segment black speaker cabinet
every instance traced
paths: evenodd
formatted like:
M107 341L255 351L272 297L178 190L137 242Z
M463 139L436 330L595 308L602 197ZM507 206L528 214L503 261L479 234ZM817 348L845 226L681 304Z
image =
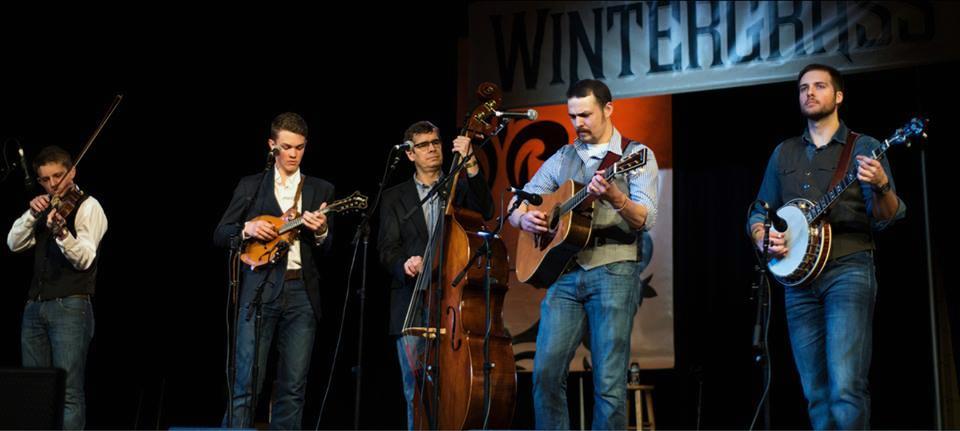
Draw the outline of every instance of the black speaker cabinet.
M30 369L0 369L0 429L62 429L63 425L65 371L60 369L46 368L34 368Z

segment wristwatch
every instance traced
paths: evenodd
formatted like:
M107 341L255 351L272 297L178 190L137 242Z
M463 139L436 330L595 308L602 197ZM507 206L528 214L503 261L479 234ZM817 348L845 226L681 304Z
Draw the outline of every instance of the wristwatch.
M873 187L873 189L878 195L882 195L887 193L891 188L890 182L888 180L883 186L877 187Z

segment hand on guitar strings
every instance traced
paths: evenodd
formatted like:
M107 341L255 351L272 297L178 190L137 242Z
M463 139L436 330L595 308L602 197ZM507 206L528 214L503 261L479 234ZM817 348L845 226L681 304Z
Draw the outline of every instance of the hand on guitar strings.
M520 216L520 228L525 231L533 233L541 233L549 231L547 217L544 212L537 210L529 210Z
M858 171L857 175L859 180L870 184L876 188L880 188L889 182L885 171L882 165L878 160L861 155L856 156L858 164Z
M246 222L243 232L247 238L251 237L263 241L271 241L276 238L278 234L274 226L270 223L264 220Z
M328 205L324 202L316 212L306 211L303 214L303 221L305 226L312 231L316 233L321 234L326 231L327 216L321 211Z
M587 186L588 190L590 194L613 204L621 202L625 195L614 183L610 183L604 178L605 170L598 170Z
M786 235L771 228L769 235L769 242L768 255L772 258L779 258L784 256L789 250L786 244ZM763 247L763 223L758 223L754 225L753 231L756 246L762 253Z

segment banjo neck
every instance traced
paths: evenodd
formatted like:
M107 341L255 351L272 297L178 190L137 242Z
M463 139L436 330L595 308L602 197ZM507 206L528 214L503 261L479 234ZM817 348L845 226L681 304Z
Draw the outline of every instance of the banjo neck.
M812 223L825 214L828 209L839 200L844 191L857 180L857 165L852 167L848 167L847 172L835 186L827 190L827 192L816 201L806 216L808 223ZM871 152L871 158L875 160L882 160L886 152L891 146L891 139L887 139L881 143L879 147Z

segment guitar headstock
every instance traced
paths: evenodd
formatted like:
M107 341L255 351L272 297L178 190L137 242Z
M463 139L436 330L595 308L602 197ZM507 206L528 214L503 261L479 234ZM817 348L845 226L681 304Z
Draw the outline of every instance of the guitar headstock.
M926 138L927 136L925 130L930 120L923 118L916 117L911 119L908 123L901 128L896 130L892 136L886 140L889 145L894 145L905 144L909 147L911 143L911 139L918 137Z
M612 172L615 175L625 173L642 167L646 165L648 161L648 148L642 148L617 162L613 167Z
M338 212L336 213L367 209L368 198L360 193L359 191L355 191L348 197L335 201L326 207L327 212Z

